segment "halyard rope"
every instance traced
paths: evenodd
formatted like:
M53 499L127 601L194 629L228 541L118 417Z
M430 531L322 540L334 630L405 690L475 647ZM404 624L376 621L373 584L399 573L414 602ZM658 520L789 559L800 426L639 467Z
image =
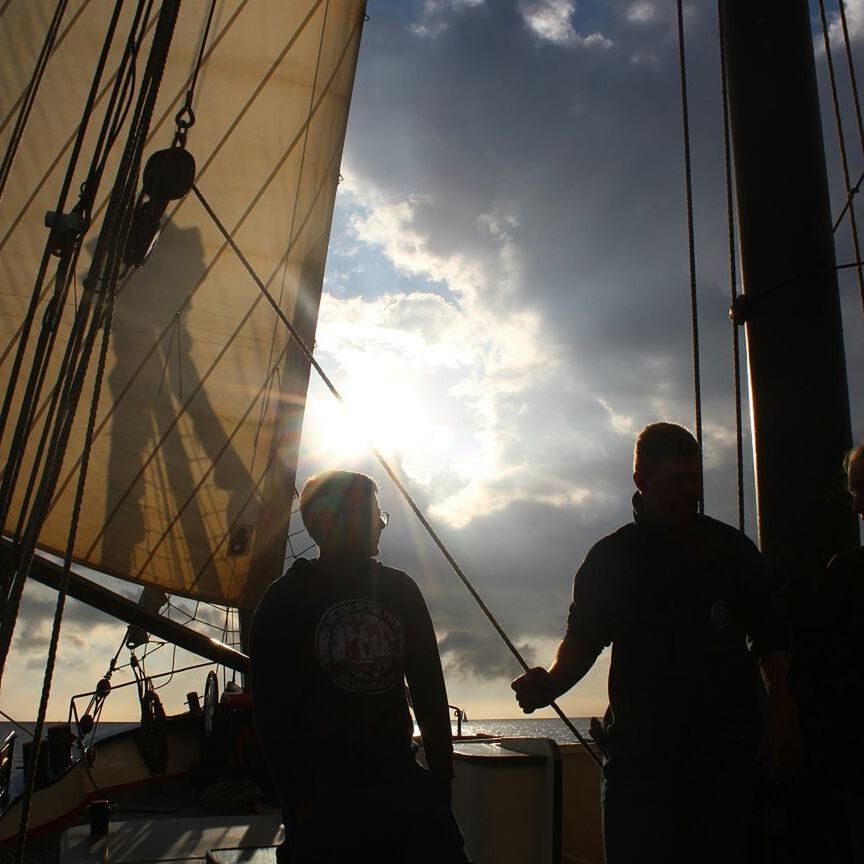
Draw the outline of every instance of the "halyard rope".
M731 301L733 308L738 295L737 288L737 273L736 240L732 175L731 144L724 15L724 0L718 0L718 12L722 99L724 158L727 213L728 242L730 266L730 289ZM733 373L733 382L736 422L736 450L738 517L739 529L743 534L745 527L742 403L740 364L740 345L738 325L732 321Z
M847 208L849 215L852 240L856 260L861 260L861 255L856 215L853 199L854 193L851 184L845 134L839 100L838 88L833 60L833 53L830 42L829 31L824 0L819 0L819 5L825 51L831 89L833 106L844 181L847 194ZM859 288L864 302L864 268L858 266L857 272Z
M677 14L683 138L684 150L690 288L691 310L691 326L693 370L695 424L696 438L700 448L700 480L702 471L702 460L701 453L703 442L699 333L698 320L698 302L695 246L690 135L684 24L683 19L683 0L677 0ZM699 512L704 512L704 495L703 486L700 481L699 504Z

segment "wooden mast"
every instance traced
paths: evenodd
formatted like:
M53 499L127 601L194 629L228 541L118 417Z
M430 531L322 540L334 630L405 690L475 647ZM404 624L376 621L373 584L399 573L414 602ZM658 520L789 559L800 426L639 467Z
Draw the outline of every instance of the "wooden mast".
M758 3L722 0L740 237L756 475L759 540L764 553L787 572L821 569L834 553L857 544L857 528L843 496L841 461L851 444L850 414L831 217L810 20L807 0L773 0Z

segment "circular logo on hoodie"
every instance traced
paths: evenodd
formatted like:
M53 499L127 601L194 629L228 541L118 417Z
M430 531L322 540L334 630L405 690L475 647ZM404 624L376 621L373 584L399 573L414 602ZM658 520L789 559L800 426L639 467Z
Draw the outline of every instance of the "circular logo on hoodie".
M727 603L723 600L717 600L712 606L710 610L710 618L712 623L717 630L723 630L727 628L729 617L729 611Z
M380 605L368 600L357 599L342 602L330 607L321 618L315 636L316 652L319 665L325 675L336 685L351 692L369 694L383 693L402 681L402 630L400 622Z

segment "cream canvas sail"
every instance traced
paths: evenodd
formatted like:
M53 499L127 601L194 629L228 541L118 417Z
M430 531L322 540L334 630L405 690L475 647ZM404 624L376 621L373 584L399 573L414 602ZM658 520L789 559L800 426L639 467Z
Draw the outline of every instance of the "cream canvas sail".
M75 560L102 572L181 595L240 606L251 604L261 587L280 573L309 368L271 308L198 199L192 194L169 205L160 237L146 265L121 280L75 552ZM194 122L186 147L196 160L198 188L308 345L313 344L327 245L364 11L361 0L218 0L194 94ZM70 2L0 205L0 381L6 390L47 234L44 214L54 207L114 4L108 0ZM0 151L5 151L55 3L50 0L12 0L0 6ZM182 3L144 157L170 146L197 59L210 2ZM62 353L98 233L122 141L112 151L76 272L76 288L65 307L21 476L27 478ZM39 547L60 554L65 549L86 424L86 406L80 409ZM124 43L119 38L112 49L67 208L74 203L107 102L108 89ZM52 259L33 328L41 328L57 259ZM27 483L20 483L5 531L14 531ZM137 3L125 3L117 32L126 34ZM153 32L150 26L137 66L143 67ZM7 462L11 436L6 430L0 460ZM30 370L33 349L29 346L22 369ZM16 380L16 399L25 385Z

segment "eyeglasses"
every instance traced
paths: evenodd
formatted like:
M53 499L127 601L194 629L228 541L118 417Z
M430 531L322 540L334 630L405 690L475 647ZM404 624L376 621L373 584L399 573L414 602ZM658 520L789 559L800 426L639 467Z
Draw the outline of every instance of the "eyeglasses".
M388 525L390 518L390 514L385 511L380 511L380 519L385 527Z

